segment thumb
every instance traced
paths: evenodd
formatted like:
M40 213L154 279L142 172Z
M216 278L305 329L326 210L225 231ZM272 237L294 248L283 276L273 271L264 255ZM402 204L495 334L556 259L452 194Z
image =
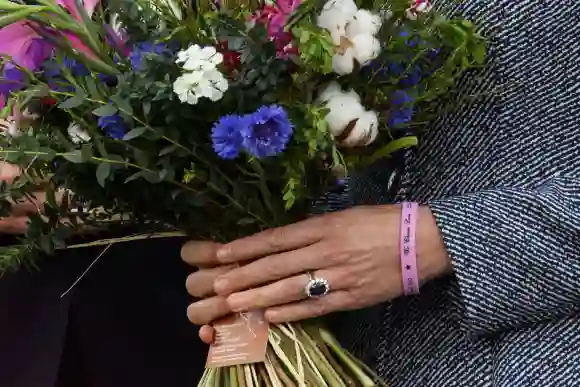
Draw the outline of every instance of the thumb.
M215 332L214 328L208 325L205 325L200 328L199 332L199 336L202 341L207 344L210 345L214 342L215 336Z

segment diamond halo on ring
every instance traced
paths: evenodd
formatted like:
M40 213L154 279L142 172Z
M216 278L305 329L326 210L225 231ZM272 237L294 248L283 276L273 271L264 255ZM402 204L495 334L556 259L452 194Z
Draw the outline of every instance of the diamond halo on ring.
M328 294L330 290L330 286L328 280L321 278L314 277L311 273L307 273L309 280L305 287L305 293L308 298L319 298L324 296Z

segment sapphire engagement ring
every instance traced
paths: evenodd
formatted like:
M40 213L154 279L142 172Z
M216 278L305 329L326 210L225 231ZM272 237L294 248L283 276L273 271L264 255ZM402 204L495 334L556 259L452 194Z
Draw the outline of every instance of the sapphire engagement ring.
M310 279L305 287L305 293L308 298L318 298L324 296L329 293L330 289L329 283L326 279L320 278L315 277L312 273L306 273Z

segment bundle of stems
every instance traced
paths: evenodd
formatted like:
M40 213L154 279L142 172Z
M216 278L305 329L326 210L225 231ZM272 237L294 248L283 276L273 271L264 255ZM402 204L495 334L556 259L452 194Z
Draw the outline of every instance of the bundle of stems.
M388 387L371 370L342 347L330 332L317 323L313 322L305 322L277 325L271 325L270 330L265 362L218 368L210 368L206 370L198 387Z

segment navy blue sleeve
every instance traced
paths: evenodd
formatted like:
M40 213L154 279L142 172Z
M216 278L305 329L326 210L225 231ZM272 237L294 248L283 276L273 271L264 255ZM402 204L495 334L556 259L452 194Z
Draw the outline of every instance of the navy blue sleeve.
M440 228L459 283L466 311L466 325L470 333L477 335L488 334L525 325L531 323L569 315L580 311L580 179L574 178L558 177L550 180L535 189L504 188L433 201L429 204Z

